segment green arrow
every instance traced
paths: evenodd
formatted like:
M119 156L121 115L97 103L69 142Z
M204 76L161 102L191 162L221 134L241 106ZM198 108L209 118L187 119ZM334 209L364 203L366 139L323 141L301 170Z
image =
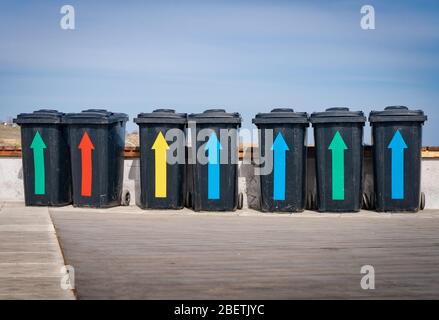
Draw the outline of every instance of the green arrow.
M332 151L332 200L344 200L344 150L348 149L338 130L334 136L330 145L328 149Z
M46 146L39 132L38 131L35 135L31 145L31 149L33 149L34 157L34 167L35 195L45 195L45 167L44 154L44 150Z

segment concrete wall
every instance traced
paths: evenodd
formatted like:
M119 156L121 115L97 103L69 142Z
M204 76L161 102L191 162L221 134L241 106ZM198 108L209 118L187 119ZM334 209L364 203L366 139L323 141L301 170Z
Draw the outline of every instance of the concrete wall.
M24 201L23 173L22 168L22 163L21 158L0 158L0 201Z
M24 201L23 178L21 160L20 158L0 158L0 201ZM435 180L439 178L439 159L423 159L422 164L422 190L426 196L426 209L439 209L439 183ZM239 189L244 195L244 207L249 207L257 209L259 206L259 178L253 174L253 165L240 165ZM134 205L139 198L140 186L139 159L126 159L125 164L124 189L129 190L132 196L132 200L131 204ZM371 158L365 158L364 171L364 193L370 193L373 189L373 180ZM308 194L315 194L315 179L314 160L311 156L308 160Z
M439 159L423 159L422 164L422 181L421 186L422 184L421 190L425 193L426 199L426 208L431 209L439 209Z

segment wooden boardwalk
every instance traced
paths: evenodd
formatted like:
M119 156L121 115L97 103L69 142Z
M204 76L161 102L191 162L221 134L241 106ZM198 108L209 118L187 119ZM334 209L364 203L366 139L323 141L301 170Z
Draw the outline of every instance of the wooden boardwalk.
M21 204L0 204L0 299L75 299L73 292L62 290L60 285L61 275L60 271L64 261L51 219L47 208L26 208Z
M161 211L143 211L132 207L95 211L67 208L50 210L68 264L75 266L77 294L80 299L105 299L291 299L302 298L325 299L329 298L342 299L439 298L439 211L427 211L417 214L379 214L371 212L339 215L307 213L296 215L279 215L261 214L254 211L242 211L238 214L222 213L195 213L185 210L175 212ZM362 290L360 284L362 275L360 271L363 265L372 265L375 269L375 290Z

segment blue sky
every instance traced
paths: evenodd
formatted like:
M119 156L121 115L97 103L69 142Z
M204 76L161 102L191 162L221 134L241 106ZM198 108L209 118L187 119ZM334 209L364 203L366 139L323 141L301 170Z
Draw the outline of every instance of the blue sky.
M46 1L0 0L0 120L23 112L30 112L38 107L53 108L69 112L79 111L87 107L101 107L128 113L131 119L140 112L147 112L156 107L172 107L181 112L199 112L210 107L223 107L230 111L239 111L245 120L244 127L251 127L251 118L258 112L266 112L275 107L292 107L298 111L319 111L332 106L345 106L368 113L373 109L381 109L388 105L403 105L423 109L429 118L424 128L424 145L439 145L439 138L434 132L439 119L439 2L406 0L324 1L112 1L80 0ZM76 31L66 31L59 28L60 9L65 4L74 5L76 12ZM374 5L376 13L376 30L365 31L360 28L360 7L365 4ZM365 141L371 141L368 125L365 132ZM131 121L129 131L137 128Z

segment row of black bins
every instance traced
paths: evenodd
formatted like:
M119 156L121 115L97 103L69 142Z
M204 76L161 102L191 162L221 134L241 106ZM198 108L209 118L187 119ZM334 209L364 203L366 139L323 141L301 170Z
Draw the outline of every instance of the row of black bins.
M276 166L275 159L273 173L261 177L261 207L263 211L276 211L299 212L304 210L306 203L306 129L311 122L314 129L317 196L316 207L319 212L357 212L363 207L363 128L367 119L361 111L351 111L347 108L330 108L323 112L312 113L309 118L306 113L295 112L291 109L275 109L268 113L258 114L253 121L260 130L260 143L261 157L268 150L265 145L265 129L272 129L274 140L281 134L285 142L284 148L287 152L285 156L285 193L280 201L275 199L274 188L274 178ZM421 205L421 193L420 189L421 167L422 125L427 119L422 110L411 110L403 106L390 106L381 111L371 111L369 118L372 128L374 180L374 206L377 211L418 211Z
M242 196L238 196L238 137L231 135L227 145L227 161L219 163L217 182L218 194L213 196L209 195L209 164L196 161L196 154L199 150L207 155L209 151L205 150L206 146L215 147L215 143L222 143L212 138L220 139L220 130L231 132L236 131L241 125L241 118L239 113L228 113L221 109L211 109L199 114L190 114L178 113L170 109L159 109L149 113L142 113L134 120L140 127L140 157L141 185L140 206L145 209L180 209L186 205L197 211L233 211L242 206ZM159 140L175 128L175 133L166 143L173 143L174 149L167 152L168 157L170 152L175 156L184 154L184 159L175 163L167 163L165 181L156 182L157 174L157 154L160 150ZM196 122L196 130L191 137L192 148L189 150L186 143L187 129L188 122ZM195 139L199 132L207 129L208 134L203 140ZM178 137L179 133L184 133L183 137Z
M129 116L121 113L114 113L99 109L91 109L78 113L65 114L54 110L43 110L18 115L14 121L21 126L22 141L23 176L25 192L25 203L29 206L64 206L72 203L77 207L107 208L117 206L124 202L123 187L125 128ZM140 206L144 208L165 209L179 209L189 202L194 211L206 210L233 211L242 205L242 197L238 197L238 162L231 163L231 157L238 158L238 140L231 138L228 144L228 160L226 164L219 164L218 188L219 196L209 197L208 177L209 165L196 162L191 167L191 181L187 179L188 152L185 137L174 136L172 141L165 141L166 133L172 129L186 133L188 119L197 122L197 133L203 129L208 129L220 138L220 130L237 129L241 126L241 116L237 113L227 113L223 110L215 109L187 116L168 109L158 109L151 113L142 113L134 120L140 126L141 178ZM161 155L162 160L172 153L184 154L183 162L168 163L158 160L157 153ZM197 151L206 142L194 140ZM172 146L179 150L168 150L170 143L177 141Z
M23 173L25 196L25 203L29 206L64 206L72 203L78 207L89 207L106 208L121 205L124 166L125 126L128 119L126 114L114 113L99 109L90 109L79 113L64 114L55 110L41 110L31 113L21 114L13 121L21 126Z
M123 161L126 115L94 109L67 115L51 110L42 110L29 114L20 114L15 121L22 126L23 171L26 204L60 206L72 203L76 206L95 207L108 207L120 205L122 196ZM275 109L268 113L257 114L253 121L260 130L260 156L265 158L267 150L275 158L272 172L261 176L261 211L280 212L302 212L306 205L306 130L311 122L314 128L316 157L317 196L317 210L324 212L360 211L362 203L363 131L366 119L362 111L351 111L347 108L332 108L309 115L289 109ZM134 120L140 126L141 176L140 207L147 209L178 209L188 205L197 211L231 211L242 206L242 197L238 196L238 168L232 157L237 156L238 148L237 139L229 138L227 163L219 165L217 194L209 192L209 165L190 160L192 152L188 152L185 140L175 136L173 141L164 140L165 144L180 141L173 146L184 151L185 163L166 164L166 175L158 169L156 153L167 146L160 146L160 134L164 137L170 129L179 129L181 133L186 131L188 121L195 121L197 130L194 136L202 129L208 129L220 138L220 130L238 129L242 123L239 113L228 113L221 109L215 109L187 116L168 109L160 109L150 113L142 113ZM418 211L420 203L420 189L422 125L427 118L421 110L410 110L405 107L388 107L383 111L372 111L369 118L372 126L374 165L375 206L377 211ZM41 189L41 171L38 176L40 180L37 193L37 160L38 136L44 152L44 194ZM276 155L274 149L276 142L284 155L282 172L285 176L282 182L276 181ZM211 135L205 141L192 138L192 150L198 150L204 146ZM265 146L267 129L272 130L274 141L273 146ZM157 174L163 181L156 182ZM165 152L178 152L174 149Z

